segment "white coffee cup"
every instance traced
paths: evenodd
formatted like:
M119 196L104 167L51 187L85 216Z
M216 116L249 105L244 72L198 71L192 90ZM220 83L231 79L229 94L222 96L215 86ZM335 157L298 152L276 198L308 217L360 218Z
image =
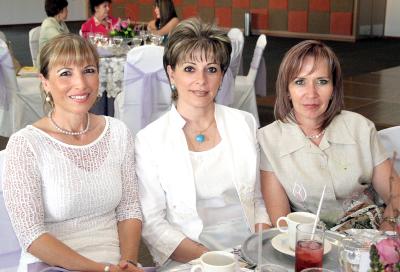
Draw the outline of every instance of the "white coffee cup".
M279 231L288 233L289 243L289 245L290 249L294 250L295 249L296 239L296 226L301 223L301 224L314 223L316 216L316 215L311 213L305 212L293 212L284 217L279 217L277 220L276 225ZM280 221L285 221L287 225L287 229L280 226Z
M195 265L191 268L191 272L199 271L206 272L236 272L237 263L235 259L233 254L227 252L221 251L211 251L203 254L200 258L200 265Z

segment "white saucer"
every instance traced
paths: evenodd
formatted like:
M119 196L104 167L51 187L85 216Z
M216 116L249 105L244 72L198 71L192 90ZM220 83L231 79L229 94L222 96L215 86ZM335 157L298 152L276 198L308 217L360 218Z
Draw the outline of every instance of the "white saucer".
M271 240L271 242L272 246L278 251L287 255L293 256L294 258L295 254L295 251L290 248L289 245L288 234L286 233L281 233L277 235ZM329 242L325 242L324 245L324 255L328 253L332 248L331 244Z

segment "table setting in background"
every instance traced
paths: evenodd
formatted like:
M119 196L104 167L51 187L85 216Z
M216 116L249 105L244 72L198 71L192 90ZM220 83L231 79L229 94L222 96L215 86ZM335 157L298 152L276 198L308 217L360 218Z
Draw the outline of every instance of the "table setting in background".
M124 65L126 61L126 55L132 48L144 45L154 45L159 46L162 44L163 36L155 35L148 31L146 29L145 25L132 23L130 19L122 19L120 18L107 35L101 33L89 32L85 36L97 49L100 59L100 69L99 73L100 79L100 85L99 96L102 96L103 92L107 90L107 97L115 97L122 89L122 85Z
M98 95L101 99L97 101L92 110L93 113L114 116L114 100L117 95L122 92L124 76L124 69L126 61L127 53L133 48L145 45L149 45L162 46L163 36L153 34L149 31L147 31L145 25L132 23L129 19L119 19L118 23L110 30L109 35L104 35L100 33L89 32L85 36L96 48L99 55L99 91Z

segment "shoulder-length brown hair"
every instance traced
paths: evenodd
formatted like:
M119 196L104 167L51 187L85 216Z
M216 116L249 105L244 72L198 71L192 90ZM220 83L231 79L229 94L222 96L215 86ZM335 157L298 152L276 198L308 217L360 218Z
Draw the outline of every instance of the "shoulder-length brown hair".
M313 40L305 40L292 47L285 55L280 66L276 83L276 89L277 97L274 110L275 118L284 122L288 122L290 120L296 122L293 110L293 106L289 96L289 84L297 77L300 72L306 57L314 57L314 66L312 72L316 68L316 64L322 61L327 61L333 85L333 93L327 109L323 115L321 126L320 128L323 129L327 127L336 115L340 113L344 106L343 97L343 79L339 60L332 50L322 42Z

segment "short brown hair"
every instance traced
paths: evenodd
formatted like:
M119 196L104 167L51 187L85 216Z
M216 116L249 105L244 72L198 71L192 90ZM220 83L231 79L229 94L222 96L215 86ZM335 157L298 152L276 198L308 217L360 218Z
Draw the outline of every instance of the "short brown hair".
M195 59L198 52L204 53L206 59L211 58L220 65L222 71L225 73L229 66L230 60L230 56L232 49L230 40L226 32L218 28L213 24L205 23L197 18L191 18L182 21L171 31L164 51L163 64L165 70L168 76L167 68L169 64L173 70L176 66L176 65L183 62L188 59ZM177 97L173 95L175 101Z
M343 97L343 79L339 60L333 51L326 45L320 41L310 40L305 40L292 47L285 55L280 66L276 83L276 89L277 97L274 110L275 118L283 122L287 122L290 120L296 122L293 110L293 106L289 97L289 83L296 78L300 72L306 57L314 57L314 64L313 71L316 67L316 64L322 60L326 60L328 64L328 68L331 74L333 86L333 92L331 101L329 103L327 110L325 111L321 125L321 130L327 127L336 115L340 113L344 106Z

